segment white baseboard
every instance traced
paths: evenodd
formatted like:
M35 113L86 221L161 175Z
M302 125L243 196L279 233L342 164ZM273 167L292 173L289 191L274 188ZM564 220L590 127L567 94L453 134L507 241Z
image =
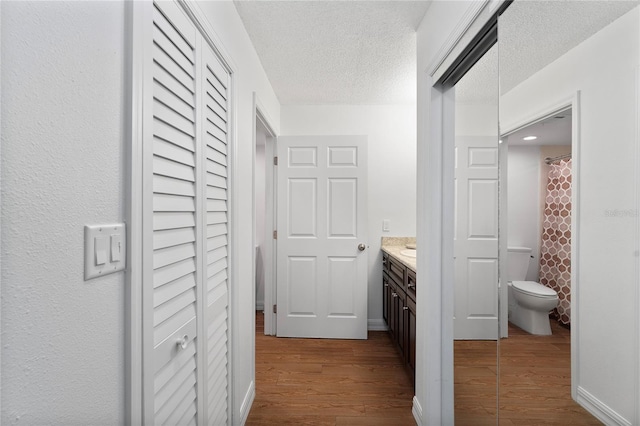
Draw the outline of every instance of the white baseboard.
M234 424L244 425L246 422L255 397L255 382L251 380L249 387L241 405L239 415L240 422L234 422Z
M368 319L368 330L371 331L387 331L388 329L387 325L386 324L383 319Z
M255 310L258 311L264 311L264 301L256 301L256 306Z
M599 400L583 388L579 387L577 389L577 402L595 417L607 425L624 426L632 426L631 422L627 420L605 404Z
M412 413L417 425L422 425L424 424L422 420L422 409L420 404L416 396L413 397L413 402Z

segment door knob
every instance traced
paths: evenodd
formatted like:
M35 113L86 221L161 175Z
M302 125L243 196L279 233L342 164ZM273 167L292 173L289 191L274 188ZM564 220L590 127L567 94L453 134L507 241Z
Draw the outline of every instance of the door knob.
M366 247L365 244L361 243L358 246L358 250L360 251L364 251Z
M185 335L181 338L177 339L176 344L177 345L179 349L186 349L188 342L188 335Z

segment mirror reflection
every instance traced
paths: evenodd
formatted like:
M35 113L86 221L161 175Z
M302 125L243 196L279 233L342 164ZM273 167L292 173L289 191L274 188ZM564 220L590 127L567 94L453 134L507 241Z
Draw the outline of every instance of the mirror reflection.
M638 48L640 15L638 2L563 2L531 1L513 3L499 19L500 128L501 132L500 161L500 272L503 284L500 289L499 424L529 424L542 421L546 424L633 424L638 395L634 379L638 361L638 249L637 245L638 191Z
M457 424L495 424L497 412L497 363L498 307L497 294L498 272L498 59L497 46L493 46L458 82L453 89L455 96L455 162L454 277L455 286L454 299L454 368L455 416Z

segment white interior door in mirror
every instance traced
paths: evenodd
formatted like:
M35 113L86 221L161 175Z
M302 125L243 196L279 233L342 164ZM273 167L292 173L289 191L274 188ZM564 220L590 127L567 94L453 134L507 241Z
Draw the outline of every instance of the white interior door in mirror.
M367 153L366 136L288 136L278 138L278 176L277 307L277 335L283 337L342 338L363 339L367 338L367 250L358 250L359 243L367 244L366 230Z
M455 198L456 207L454 251L455 255L455 306L454 339L498 339L498 310L497 295L498 273L498 151L496 138L489 136L457 136L456 141Z

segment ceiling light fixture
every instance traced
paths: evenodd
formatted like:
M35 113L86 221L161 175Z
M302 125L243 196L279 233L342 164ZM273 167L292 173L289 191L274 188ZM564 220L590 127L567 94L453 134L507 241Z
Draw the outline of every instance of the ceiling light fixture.
M528 141L534 140L537 139L537 136L526 136L528 137L524 137L523 140Z

